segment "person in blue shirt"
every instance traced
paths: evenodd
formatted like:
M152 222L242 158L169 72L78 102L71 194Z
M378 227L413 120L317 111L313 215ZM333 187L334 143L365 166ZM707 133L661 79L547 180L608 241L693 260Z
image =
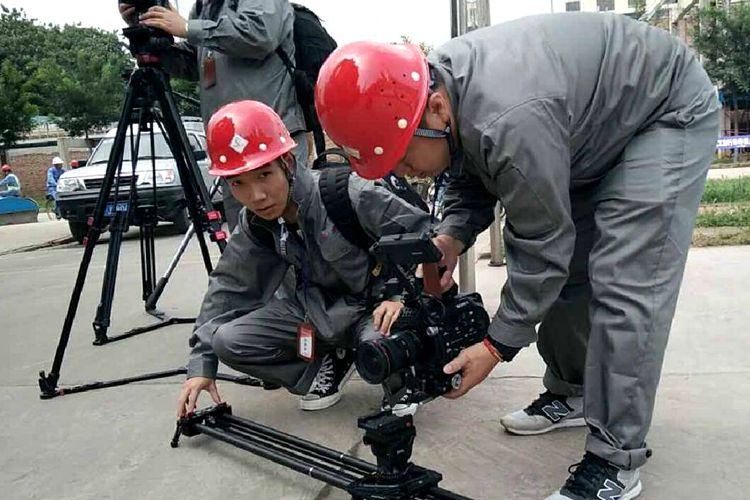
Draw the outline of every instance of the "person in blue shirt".
M19 197L21 188L20 182L17 176L12 172L12 168L7 164L2 166L3 179L0 182L0 186L5 188L0 190L0 197Z
M52 161L52 167L49 168L47 172L47 199L56 200L57 198L57 184L60 177L63 173L64 162L61 158L56 156Z

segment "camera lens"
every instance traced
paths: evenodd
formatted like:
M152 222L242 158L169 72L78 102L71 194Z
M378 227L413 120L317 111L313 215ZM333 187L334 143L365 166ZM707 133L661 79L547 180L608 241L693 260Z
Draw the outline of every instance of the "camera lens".
M364 380L372 384L381 383L392 374L413 365L416 360L419 345L418 338L411 332L400 332L390 337L378 339L362 343L357 349L356 360L357 371Z

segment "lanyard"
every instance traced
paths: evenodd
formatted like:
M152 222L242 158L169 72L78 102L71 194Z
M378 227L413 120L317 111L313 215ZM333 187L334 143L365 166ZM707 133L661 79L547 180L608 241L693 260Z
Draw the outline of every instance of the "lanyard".
M301 275L303 284L303 289L305 305L305 309L307 309L308 293L308 289L310 280L308 256L306 247L303 242L301 246L303 254L301 260L301 269L298 269L298 276ZM286 258L288 255L288 242L290 233L283 218L279 217L278 221L280 226L280 249L282 256ZM305 313L305 321L309 320L307 319L307 310Z

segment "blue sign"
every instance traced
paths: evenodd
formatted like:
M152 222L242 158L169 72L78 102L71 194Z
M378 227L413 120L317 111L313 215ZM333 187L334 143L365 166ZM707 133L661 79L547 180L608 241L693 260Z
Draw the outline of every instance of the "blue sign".
M750 135L746 135L742 136L727 136L719 137L717 144L717 149L729 149L750 148Z

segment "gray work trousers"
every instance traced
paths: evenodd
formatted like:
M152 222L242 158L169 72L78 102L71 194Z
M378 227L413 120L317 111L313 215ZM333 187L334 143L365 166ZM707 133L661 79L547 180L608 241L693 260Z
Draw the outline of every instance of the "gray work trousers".
M572 192L571 203L577 238L568 281L539 327L538 349L547 366L544 384L549 391L566 396L584 395L584 416L590 430L585 449L627 470L642 466L650 454L645 441L650 426L663 359L699 204L715 149L719 123L717 105L706 100L704 91L703 102L695 102L698 92L685 93L685 108L668 113L632 138L615 166L598 184L584 192Z
M244 207L232 195L231 190L225 179L222 179L222 194L226 219L231 234L238 222L240 210ZM306 132L298 132L292 136L297 145L293 151L296 160L298 165L308 166L308 138L309 134Z
M222 362L236 370L268 382L279 384L295 394L306 394L320 367L324 355L338 347L352 348L356 343L377 338L381 335L373 326L372 316L368 311L352 329L352 345L337 345L325 344L316 338L316 355L314 361L308 362L298 357L297 348L297 328L305 319L304 307L294 298L280 298L275 295L266 306L238 318L219 327L212 338L212 346L215 353Z

